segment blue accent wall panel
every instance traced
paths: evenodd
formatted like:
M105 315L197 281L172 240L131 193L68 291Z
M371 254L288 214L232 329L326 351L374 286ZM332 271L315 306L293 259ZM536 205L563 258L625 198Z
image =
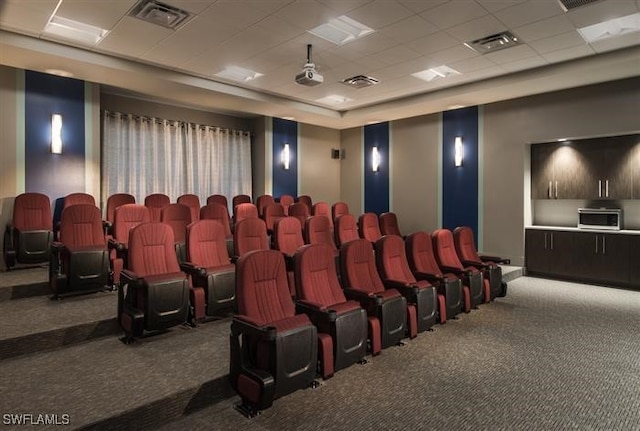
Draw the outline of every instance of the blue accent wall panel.
M25 191L30 192L39 192L48 195L52 202L72 192L85 192L85 146L84 81L60 77L30 71L26 71L25 76ZM62 154L52 154L50 146L51 142L51 116L55 113L61 114L63 119L62 137L63 143Z
M365 160L364 171L364 211L379 214L389 211L389 122L375 124L364 127L364 156ZM373 172L372 165L372 148L377 146L381 162L377 172Z
M478 107L471 107L457 110L443 112L442 155L442 205L443 227L451 229L464 225L472 227L477 239L478 221ZM461 136L463 140L464 156L463 165L459 167L454 167L454 141L456 136Z
M273 158L272 163L272 178L273 182L272 193L274 197L279 197L286 194L296 197L298 193L297 149L298 145L298 123L294 121L273 118L272 137ZM281 159L281 155L285 143L289 143L290 161L290 165L288 170L284 169Z

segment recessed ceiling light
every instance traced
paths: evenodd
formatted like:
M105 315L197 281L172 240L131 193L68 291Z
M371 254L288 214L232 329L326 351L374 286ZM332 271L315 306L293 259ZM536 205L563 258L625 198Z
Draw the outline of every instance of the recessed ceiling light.
M348 102L353 100L346 97L338 95L330 95L316 100L316 102L332 105L337 105Z
M578 31L582 37L586 42L590 43L635 32L640 30L640 13L634 13L636 14L629 15L595 24L578 29Z
M257 78L263 76L263 74L252 70L236 66L230 66L215 75L221 78L227 79L240 82L247 82Z
M107 30L94 26L58 16L53 16L45 28L43 32L47 34L53 35L91 45L95 45L107 34Z
M410 75L428 82L438 78L444 78L456 75L460 75L461 73L445 65L436 67L417 72Z
M365 36L374 32L374 30L344 15L333 19L326 23L309 30L309 32L319 37L338 45L342 45L344 44Z

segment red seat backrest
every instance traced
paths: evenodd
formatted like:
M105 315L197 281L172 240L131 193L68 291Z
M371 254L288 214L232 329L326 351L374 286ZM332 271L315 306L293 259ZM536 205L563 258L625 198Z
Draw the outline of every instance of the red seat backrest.
M342 282L345 287L348 287L374 293L383 292L385 289L376 268L373 246L370 242L364 239L357 239L343 244L340 251L341 259Z
M454 243L458 257L463 261L467 261L482 264L482 261L477 252L472 228L467 226L463 226L455 229L454 232Z
M390 280L394 280L406 283L416 283L416 279L411 272L407 261L404 243L402 237L392 235L382 237L375 243L376 261L378 270L382 278Z
M151 220L149 209L145 206L138 204L126 204L118 207L114 213L114 224L113 233L114 239L120 243L127 245L128 243L130 230L140 224L150 222Z
M92 205L79 204L70 206L62 211L61 218L59 236L59 241L66 246L106 246L100 210L96 206Z
M332 218L330 205L326 202L318 202L313 205L313 210L312 212L314 216L324 216L330 221L330 227L333 231L333 218Z
M284 207L279 203L274 202L264 207L263 218L265 221L268 230L273 230L275 222L279 219L285 216Z
M361 215L358 220L358 224L359 236L373 243L379 239L382 235L380 229L377 214L368 212Z
M347 214L349 214L349 209L348 205L344 202L337 202L333 204L332 209L332 218L335 224L337 218L342 215Z
M175 241L171 227L166 224L159 222L146 222L138 225L131 229L129 237L128 252L128 261L129 269L137 275L142 277L180 272L180 269L174 245Z
M335 251L337 250L331 230L328 218L327 217L321 216L312 216L307 219L304 231L305 241L308 244L327 244Z
M273 241L276 249L287 255L293 255L298 249L304 245L304 242L302 234L302 228L297 218L289 216L277 220L274 225Z
M262 217L264 214L264 209L269 205L275 202L273 196L269 195L260 195L256 200L256 208L257 206L259 216Z
M115 209L121 205L135 203L135 197L129 194L123 193L112 194L107 200L106 209L106 220L113 223Z
M187 206L190 210L191 214L191 220L195 221L199 220L200 208L200 201L198 196L193 194L184 194L177 198L177 203Z
M296 203L302 203L306 205L309 211L309 213L311 213L313 205L311 197L308 195L299 195L295 200Z
M283 207L285 211L285 215L289 214L288 213L288 207L294 203L294 199L293 196L289 195L282 195L279 200L279 202Z
M335 263L334 253L329 246L322 244L311 244L304 246L297 251L295 262L296 292L298 298L328 307L335 304L347 302L337 278Z
M359 238L355 217L350 214L344 214L335 219L335 234L336 244L339 248L343 243Z
M226 243L226 236L222 225L219 221L213 220L203 219L188 225L187 230L186 245L187 261L203 268L216 268L230 264Z
M206 205L200 209L200 220L214 220L219 222L222 226L224 233L225 237L231 237L232 235L229 222L229 217L227 207L220 204L215 203L211 203Z
M259 216L257 208L254 204L250 203L243 203L234 207L234 220L236 224L241 221L248 218L258 218Z
M219 204L225 207L226 208L228 208L228 201L226 197L226 196L219 194L215 194L208 197L206 203L208 205L214 203Z
M422 272L430 274L441 274L442 272L435 257L431 236L426 232L420 231L411 234L407 237L405 243L409 265L411 269L418 272Z
M393 235L402 236L399 227L396 214L392 212L387 212L380 215L379 220L380 230L382 235Z
M458 257L454 244L452 231L446 229L438 229L432 233L432 241L434 249L434 253L438 262L439 266L445 266L455 268L462 271L464 268Z
M258 218L247 218L237 223L234 230L234 251L237 256L241 256L250 251L255 250L265 250L269 249L266 226L263 220Z
M284 258L281 252L273 250L256 250L241 256L237 263L236 284L237 305L239 314L247 316L261 326L296 315L295 309L289 290Z
M186 238L186 228L191 222L191 212L190 208L182 204L176 204L169 204L162 208L161 213L161 222L169 225L172 229L174 234L174 238L176 242L185 242Z
M167 195L158 193L156 194L151 194L145 198L144 205L149 208L151 219L152 221L159 222L161 218L161 209L165 206L170 204L170 199Z
M302 226L304 226L307 218L311 215L310 211L310 207L305 203L301 202L297 202L289 206L288 211L288 216L292 216L297 218Z
M39 193L24 193L19 195L15 198L13 212L13 219L12 223L15 228L21 231L34 230L52 230L52 214L50 201L47 195Z
M63 210L68 207L75 205L82 204L91 205L95 206L95 200L93 196L86 193L71 193L64 198L63 206Z
M243 203L252 203L251 196L244 194L240 194L242 195L237 195L232 198L232 208L234 208L238 205L239 205Z

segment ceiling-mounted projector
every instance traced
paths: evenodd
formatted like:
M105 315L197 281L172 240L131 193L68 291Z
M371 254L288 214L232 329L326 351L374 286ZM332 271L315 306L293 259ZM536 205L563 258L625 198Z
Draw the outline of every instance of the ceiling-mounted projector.
M315 68L315 64L312 62L312 45L308 43L307 48L307 61L303 68L301 73L297 74L295 78L296 83L307 86L314 86L323 83L323 76L318 73Z

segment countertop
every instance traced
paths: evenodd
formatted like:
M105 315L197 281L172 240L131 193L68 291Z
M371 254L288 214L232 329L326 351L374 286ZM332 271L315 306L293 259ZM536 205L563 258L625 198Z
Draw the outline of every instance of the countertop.
M612 234L623 234L640 235L640 230L617 230L595 229L588 229L573 227L551 226L533 225L524 227L527 229L550 230L560 231L579 232L591 233Z

